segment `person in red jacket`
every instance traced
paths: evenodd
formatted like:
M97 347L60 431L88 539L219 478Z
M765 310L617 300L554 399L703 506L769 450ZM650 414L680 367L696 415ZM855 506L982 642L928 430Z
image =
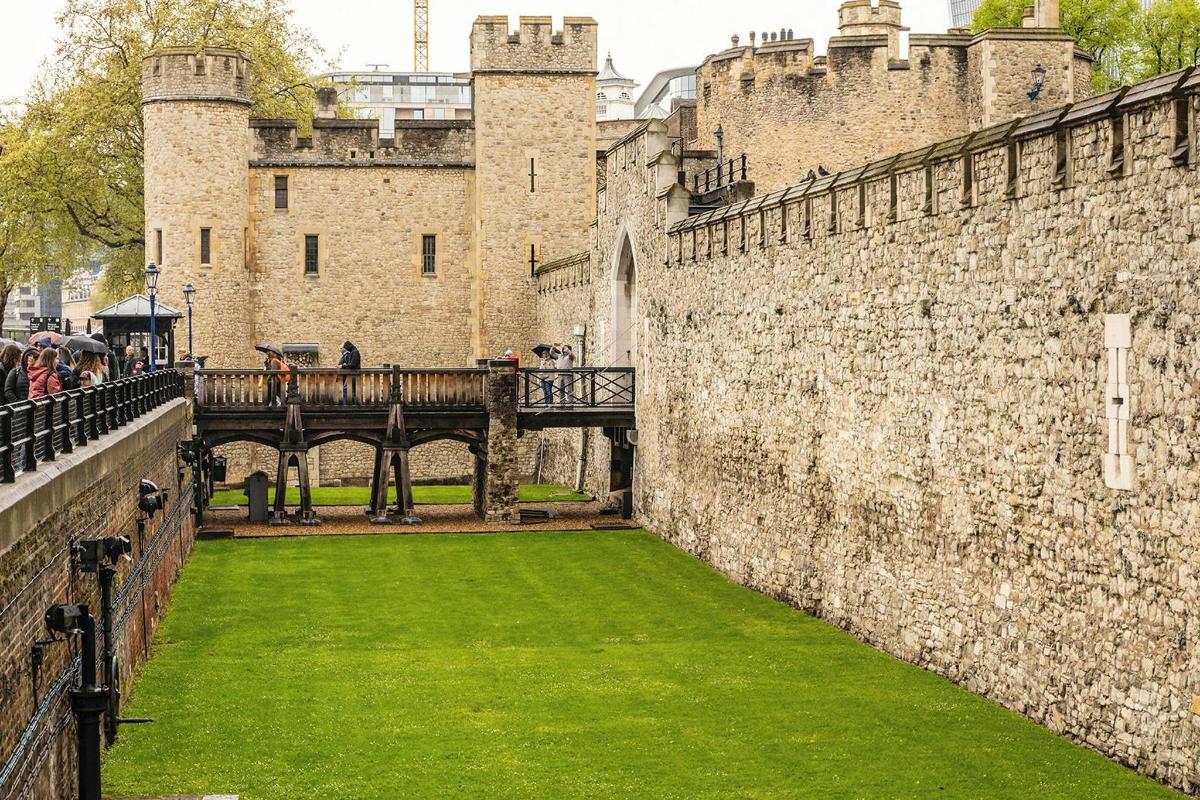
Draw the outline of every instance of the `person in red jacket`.
M62 392L62 385L57 373L58 355L56 348L48 347L42 351L33 367L29 370L29 400Z

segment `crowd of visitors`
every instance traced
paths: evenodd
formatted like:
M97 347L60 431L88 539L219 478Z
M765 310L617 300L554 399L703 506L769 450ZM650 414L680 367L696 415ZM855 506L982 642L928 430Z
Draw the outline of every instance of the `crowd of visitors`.
M64 337L44 333L32 335L29 344L24 346L11 341L0 348L0 398L5 404L43 397L66 390L99 385L126 375L135 375L145 371L149 352L144 348L140 360L130 346L129 356L123 365L120 359L109 353L107 340L101 333Z

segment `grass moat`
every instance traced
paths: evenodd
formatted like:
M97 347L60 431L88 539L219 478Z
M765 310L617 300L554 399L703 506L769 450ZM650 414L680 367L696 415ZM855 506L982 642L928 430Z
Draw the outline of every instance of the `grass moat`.
M413 485L414 503L420 505L448 505L472 503L472 489L470 485L449 484L445 485ZM312 500L314 506L367 506L370 502L370 488L366 486L346 486L342 487L313 487ZM522 502L574 502L591 500L589 495L578 493L566 486L555 484L521 484L518 491L518 499ZM213 506L245 505L249 501L243 489L228 489L215 492L211 500ZM299 490L295 487L288 487L285 494L285 502L291 505L299 505ZM389 502L395 502L395 486L389 489ZM273 502L275 492L272 486L268 491L268 503Z
M830 625L732 583L706 565L643 531L615 532L376 536L201 542L185 570L125 715L155 718L151 725L125 726L103 765L107 796L235 793L245 799L450 797L533 798L1150 798L1180 796L985 699L858 642Z

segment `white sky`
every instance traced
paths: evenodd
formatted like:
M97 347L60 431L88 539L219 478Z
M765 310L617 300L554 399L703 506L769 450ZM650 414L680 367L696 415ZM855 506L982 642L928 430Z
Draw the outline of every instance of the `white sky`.
M479 14L508 14L513 29L518 15L553 14L559 23L562 15L591 15L599 21L600 61L610 49L618 70L644 84L659 70L698 63L708 54L729 47L730 36L737 32L745 44L749 30L792 28L797 38L814 37L818 52L824 52L826 39L836 33L836 10L841 0L748 0L739 4L728 0L658 0L569 0L430 0L430 68L436 71L465 71L468 66L468 38L471 21ZM361 69L368 63L387 63L395 72L412 69L412 8L408 0L292 0L297 22L315 32L331 60L339 55L338 69ZM52 57L56 32L54 18L62 5L61 0L0 0L0 100L20 98L43 60ZM946 0L909 0L904 4L903 21L916 33L944 32L949 24Z

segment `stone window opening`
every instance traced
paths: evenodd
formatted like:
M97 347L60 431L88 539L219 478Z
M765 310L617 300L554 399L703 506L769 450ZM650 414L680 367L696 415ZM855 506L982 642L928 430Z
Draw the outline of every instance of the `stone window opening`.
M201 266L211 266L211 228L200 228L200 258Z
M691 240L691 261L694 262L697 260L698 246L698 230L693 226L691 233L692 233Z
M1190 164L1191 160L1192 138L1192 108L1190 98L1178 98L1173 101L1174 129L1174 145L1171 157L1174 164L1182 166Z
M1055 173L1052 185L1059 189L1069 188L1072 184L1072 172L1071 141L1068 129L1063 128L1055 131Z
M536 167L536 161L535 157L529 157L529 189L530 193L536 193L536 180L537 176Z
M274 177L274 207L278 210L288 208L288 176L278 175Z
M729 256L729 239L730 229L728 220L722 220L722 256Z
M745 214L739 215L740 227L740 237L739 248L740 252L745 253L748 249L748 240L747 219Z
M803 221L802 234L805 239L811 239L813 236L813 211L811 198L806 198L804 205L804 217Z
M538 255L536 243L530 243L529 248L529 255L530 277L536 277L536 273L537 267L540 262Z
M422 236L422 276L436 276L436 235L430 234L426 234Z
M831 234L836 234L838 231L838 193L835 189L830 192L830 216L827 231Z
M162 229L155 229L155 247L156 263L160 265L163 263L163 233Z
M934 165L928 163L924 168L924 192L923 213L927 215L932 215L936 214L936 189Z
M864 228L868 226L867 192L866 182L860 182L857 187L857 228Z
M889 198L889 208L887 218L888 223L895 223L898 219L898 177L894 172L888 176Z
M1019 142L1013 141L1008 143L1006 150L1006 198L1015 200L1019 195L1020 157Z
M351 150L350 153L350 158L355 160L357 152L356 150Z
M1109 156L1108 173L1115 178L1130 174L1128 168L1131 163L1131 159L1127 158L1129 130L1125 123L1125 114L1115 114L1110 118L1109 133Z
M961 165L962 183L961 205L965 208L973 207L976 203L977 199L976 191L974 153L967 153L962 159Z
M788 241L788 210L786 204L782 203L780 205L780 231L779 242L785 245Z
M706 256L710 259L713 255L713 245L715 226L709 225L707 228Z
M767 244L767 219L765 209L760 209L759 214L759 247L765 248Z
M318 235L312 234L306 234L304 238L304 271L306 275L317 275L319 272L319 239Z

